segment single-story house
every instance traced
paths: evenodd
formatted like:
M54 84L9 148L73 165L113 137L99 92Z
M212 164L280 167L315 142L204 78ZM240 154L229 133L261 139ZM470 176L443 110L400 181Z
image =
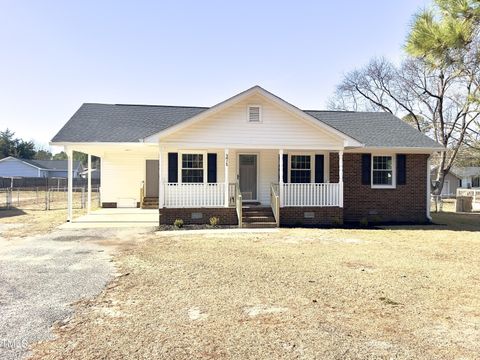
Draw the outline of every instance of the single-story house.
M462 178L458 175L454 169L451 169L447 175L445 176L444 183L441 193L442 197L452 197L456 196L457 188L462 188ZM436 166L432 168L431 175L432 180L435 180L437 176L438 167Z
M39 178L67 178L67 160L38 160L22 159L10 156L0 160L0 177L21 177L28 178L32 177ZM74 178L78 178L83 170L82 162L78 161L75 161L72 167L72 174Z
M465 188L480 188L480 167L471 166L469 167L454 167L453 170L461 179L461 183L460 187Z
M51 141L52 145L63 146L70 159L73 150L100 157L102 162L101 181L102 185L101 202L103 207L159 207L160 224L172 224L176 218L186 223L208 223L210 217L218 217L221 224L260 226L267 224L277 226L338 224L362 221L385 222L425 222L429 220L430 171L429 158L432 153L444 150L442 146L390 113L302 110L257 85L211 107L135 105L84 103Z

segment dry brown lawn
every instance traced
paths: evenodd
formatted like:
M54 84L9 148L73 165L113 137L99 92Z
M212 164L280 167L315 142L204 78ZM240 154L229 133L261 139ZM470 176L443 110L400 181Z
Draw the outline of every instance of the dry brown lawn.
M184 235L159 236L155 234L137 247L117 255L117 265L124 275L118 278L94 301L77 303L77 314L69 323L56 327L56 340L35 345L34 359L305 359L477 359L480 353L480 214L462 215L444 213L435 215L438 226L394 227L379 229L284 229L273 233Z

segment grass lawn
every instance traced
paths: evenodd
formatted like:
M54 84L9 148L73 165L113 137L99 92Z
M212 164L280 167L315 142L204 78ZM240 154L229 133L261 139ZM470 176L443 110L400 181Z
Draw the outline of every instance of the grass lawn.
M68 324L56 327L56 340L35 345L33 358L76 359L154 359L225 359L356 359L361 358L428 359L451 358L476 359L480 351L480 214L461 215L445 213L433 215L440 225L356 230L320 229L282 229L275 233L182 235L162 236L154 234L135 248L117 255L116 261L120 271L125 275L116 279L95 301L77 303L77 314Z

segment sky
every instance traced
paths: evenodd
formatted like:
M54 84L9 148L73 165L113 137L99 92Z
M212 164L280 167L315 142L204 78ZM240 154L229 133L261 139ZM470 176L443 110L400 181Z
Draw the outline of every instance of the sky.
M303 109L325 109L328 101L344 74L367 63L371 57L382 56L399 62L403 55L402 48L413 14L430 4L429 0L261 1L217 1L69 0L49 1L0 0L0 130L10 128L18 136L44 147L83 102L211 106L255 85L259 85Z

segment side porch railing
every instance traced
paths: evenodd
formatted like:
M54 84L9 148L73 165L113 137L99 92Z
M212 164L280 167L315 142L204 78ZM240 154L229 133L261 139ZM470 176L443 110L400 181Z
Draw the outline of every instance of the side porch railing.
M282 198L283 206L288 207L304 206L321 207L330 207L343 206L343 183L284 183L280 188Z
M235 187L236 199L236 209L238 220L238 224L239 228L242 228L243 224L243 215L242 211L243 211L242 207L243 205L242 200L243 202L242 197L239 185L239 183L237 182Z

